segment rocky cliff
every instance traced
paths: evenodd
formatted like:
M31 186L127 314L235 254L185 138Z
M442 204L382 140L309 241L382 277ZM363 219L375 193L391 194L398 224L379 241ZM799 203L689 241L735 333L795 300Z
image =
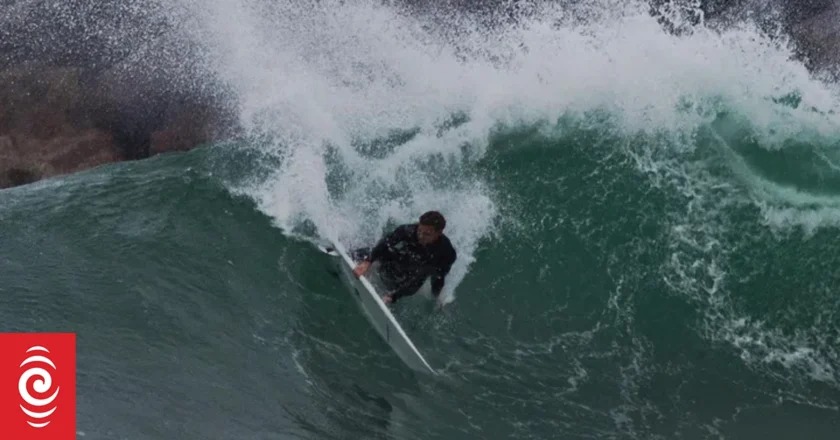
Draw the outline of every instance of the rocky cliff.
M235 115L219 101L202 99L198 96L163 96L158 98L140 93L135 96L118 82L112 82L105 76L89 81L84 80L84 68L25 63L0 71L0 188L20 185L51 176L74 172L110 162L143 158L169 151L186 150L231 134L235 123Z
M10 187L115 161L138 159L169 151L184 150L233 135L238 128L230 97L224 96L224 87L200 68L201 48L178 34L179 15L157 1L92 2L81 0L0 0L0 188Z
M233 97L224 95L224 87L201 68L202 47L178 34L184 19L169 2L138 0L91 2L84 0L0 0L0 188L20 185L51 176L74 172L113 161L140 159L168 151L184 150L235 135L238 129ZM702 7L709 24L741 20L746 15L763 18L770 27L779 23L796 40L800 54L810 68L840 77L840 5L834 0L735 1L707 0ZM497 0L449 0L448 6L478 14L498 6ZM665 0L651 0L654 5Z

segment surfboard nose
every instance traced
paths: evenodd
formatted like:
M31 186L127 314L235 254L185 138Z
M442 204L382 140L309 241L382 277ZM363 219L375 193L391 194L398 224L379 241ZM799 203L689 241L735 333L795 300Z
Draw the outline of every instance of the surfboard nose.
M331 246L318 245L318 249L323 252L331 256L337 257L340 255L337 251L336 249Z

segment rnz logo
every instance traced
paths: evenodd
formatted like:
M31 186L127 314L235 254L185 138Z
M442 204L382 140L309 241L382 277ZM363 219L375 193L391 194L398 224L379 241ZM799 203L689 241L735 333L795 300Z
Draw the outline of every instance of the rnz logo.
M28 418L27 423L34 428L43 428L50 424L50 416L56 411L57 407L54 403L60 391L60 387L53 384L53 375L57 370L56 366L51 359L49 350L41 346L32 346L26 352L28 356L20 365L21 373L18 382L18 390L22 400L20 407Z

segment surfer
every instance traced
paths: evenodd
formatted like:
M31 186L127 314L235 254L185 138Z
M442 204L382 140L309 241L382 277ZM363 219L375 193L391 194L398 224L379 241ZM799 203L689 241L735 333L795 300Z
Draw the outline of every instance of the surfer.
M355 267L354 274L358 277L366 274L374 262L380 261L378 273L388 292L382 298L385 303L394 303L400 298L412 295L418 291L428 277L431 277L431 292L437 300L444 285L444 281L457 257L456 252L448 238L443 233L446 223L444 216L436 211L429 211L420 216L418 223L405 224L398 227L388 235L382 238L372 249L368 248L359 249L354 252L356 258L364 260Z

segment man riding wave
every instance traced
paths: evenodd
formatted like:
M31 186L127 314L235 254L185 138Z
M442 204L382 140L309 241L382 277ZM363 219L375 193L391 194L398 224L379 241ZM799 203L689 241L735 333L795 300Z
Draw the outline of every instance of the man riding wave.
M385 286L386 293L382 298L385 303L394 303L400 298L415 294L423 284L427 278L431 277L431 292L437 300L444 285L444 281L457 257L456 252L447 236L442 233L447 223L444 216L436 211L428 211L419 217L419 222L401 225L384 237L372 248L362 248L353 252L355 258L363 260L354 268L354 274L358 277L366 274L374 262L381 262L377 273Z

